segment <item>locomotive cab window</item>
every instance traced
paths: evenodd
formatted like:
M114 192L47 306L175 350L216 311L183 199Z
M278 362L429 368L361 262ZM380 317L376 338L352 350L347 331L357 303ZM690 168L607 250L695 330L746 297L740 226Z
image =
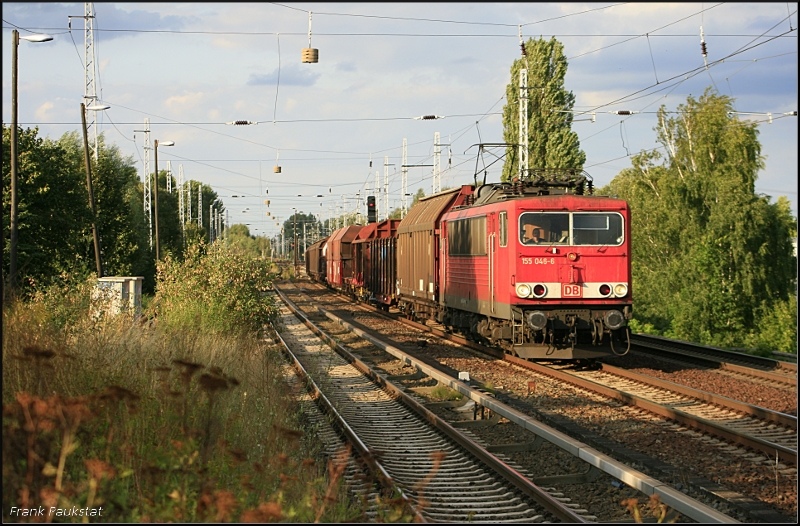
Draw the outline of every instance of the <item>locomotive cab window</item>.
M519 239L521 244L526 245L537 245L542 244L549 245L560 244L562 245L569 244L569 226L570 214L566 213L540 213L528 212L520 215Z
M622 216L616 213L575 213L573 216L573 236L575 245L610 245L614 246L621 245L624 239Z
M624 229L623 218L619 213L609 212L585 212L565 213L525 212L520 215L519 222L519 240L522 245L604 245L619 246L624 242Z

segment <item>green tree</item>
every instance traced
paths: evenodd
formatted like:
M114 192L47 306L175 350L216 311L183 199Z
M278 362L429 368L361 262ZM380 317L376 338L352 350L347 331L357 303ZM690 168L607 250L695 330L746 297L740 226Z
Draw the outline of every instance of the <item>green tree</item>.
M568 66L562 43L553 37L549 41L529 39L525 44L526 56L514 61L511 68L511 80L506 89L506 104L503 111L504 141L510 144L519 144L519 72L525 65L528 79L528 135L529 167L548 169L567 168L582 169L586 159L585 153L581 150L577 134L571 130L575 97L572 92L566 90L564 82ZM519 173L518 151L516 147L507 147L502 176L502 181L509 181Z
M123 157L116 145L107 145L103 133L98 138L98 160L91 159L92 183L97 215L97 223L100 234L104 275L144 275L150 280L154 275L155 267L150 248L144 218L141 186L133 156ZM83 174L85 187L85 158L83 138L77 131L70 131L59 138L58 143L68 154L71 169ZM85 257L90 261L94 261L93 241L90 230L85 243L86 249Z
M24 130L20 128L18 134L18 245L17 250L18 272L18 284L24 287L30 283L48 283L62 272L88 273L90 260L93 268L94 255L89 256L87 240L91 240L90 219L85 172L76 168L62 146L48 138L40 138L38 128ZM10 127L3 125L3 218L10 218ZM10 221L4 219L3 226L4 243L3 254L3 274L8 277L8 265L10 250Z
M301 260L306 246L310 245L317 237L321 236L322 225L318 221L315 215L311 213L305 214L301 212L297 212L288 218L283 224L284 239L286 240L287 254L289 258L294 258L292 247L295 241L294 236L295 223L297 230L297 244L299 248L298 256L298 260ZM305 226L305 242L304 239L304 224Z
M627 200L632 208L633 286L638 320L669 336L728 347L738 347L750 342L767 325L771 326L770 341L783 341L767 318L776 309L787 320L785 302L791 298L796 286L796 259L792 254L791 235L797 226L785 199L771 204L769 198L755 193L755 181L764 164L756 124L739 121L733 114L732 100L709 89L698 100L689 97L672 118L663 105L658 114L657 137L667 153L665 159L657 152L643 152L633 157L632 167L622 171L603 191ZM796 320L782 327L796 338Z

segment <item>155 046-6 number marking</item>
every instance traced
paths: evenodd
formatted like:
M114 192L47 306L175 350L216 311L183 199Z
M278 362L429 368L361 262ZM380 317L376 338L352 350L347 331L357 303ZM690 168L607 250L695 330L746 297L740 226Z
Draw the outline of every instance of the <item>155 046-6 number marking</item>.
M555 258L534 258L522 257L522 265L529 265L534 264L538 265L555 264Z

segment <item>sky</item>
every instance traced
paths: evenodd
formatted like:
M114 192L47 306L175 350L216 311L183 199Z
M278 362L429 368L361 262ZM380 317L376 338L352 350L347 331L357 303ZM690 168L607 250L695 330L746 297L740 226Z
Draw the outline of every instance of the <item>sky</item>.
M295 210L327 218L339 208L352 212L367 193L374 194L376 171L382 188L388 171L390 210L401 205L402 143L407 139L407 164L433 165L434 133L440 133L443 188L474 181L478 142L502 142L502 114L512 61L520 57L520 25L523 39L556 37L564 46L569 65L564 85L575 95L575 110L581 111L573 125L587 158L584 168L601 188L631 164L631 155L661 146L656 142L656 112L661 105L672 112L691 95L697 98L709 87L733 98L740 118L757 122L765 165L755 189L775 200L785 195L797 217L797 115L798 62L797 3L388 3L222 3L97 3L95 7L94 32L97 98L112 107L97 114L96 128L143 172L144 120L150 118L150 139L176 144L158 149L160 170L170 163L172 173L210 185L225 203L229 224L247 223L252 234L274 236ZM19 124L25 128L39 126L40 134L54 139L80 128L80 106L84 93L84 18L84 4L3 3L3 42L8 44L16 27L22 36L45 32L55 39L44 43L19 42ZM432 166L408 167L408 193L432 193ZM3 123L11 123L11 45L3 45ZM319 63L301 64L301 50L309 46L309 19L311 23L311 47L319 50ZM502 162L488 168L487 182L500 180ZM707 50L708 70L700 50L701 26ZM259 123L245 126L227 125L236 119ZM443 119L415 120L421 115L438 115ZM621 110L640 112L624 116L612 113Z

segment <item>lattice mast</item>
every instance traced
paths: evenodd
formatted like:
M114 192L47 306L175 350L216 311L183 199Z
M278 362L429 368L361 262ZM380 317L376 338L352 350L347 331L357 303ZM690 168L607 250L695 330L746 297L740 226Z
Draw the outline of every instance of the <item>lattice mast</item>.
M381 201L379 193L380 193L380 172L376 169L375 178L375 182L376 204L376 220L380 223L381 211Z
M85 72L84 103L87 108L97 104L96 85L95 80L97 76L97 69L95 57L95 51L93 31L93 21L95 17L93 3L85 3L84 24L84 36L85 43L84 58ZM94 159L98 160L98 141L96 121L96 111L86 111L87 130L87 134L89 141L90 152Z
M520 43L523 59L525 63L520 70L519 79L519 106L520 110L519 119L519 178L522 179L529 174L528 124L528 88L527 83L528 79L527 72L527 55L521 30L521 26L519 26L519 35Z
M383 190L384 204L384 209L383 211L384 215L383 219L388 219L390 213L389 210L389 195L388 191L389 183L389 169L388 156L385 156L384 161L384 186Z
M148 227L150 248L153 249L153 229L152 206L152 198L150 156L151 147L150 136L150 118L144 118L144 130L143 165L143 192L144 212Z
M178 171L178 178L177 185L179 205L179 216L181 224L181 230L184 235L185 233L185 215L184 192L184 182L183 177L184 177L182 164L179 164Z
M434 148L433 187L432 189L434 194L441 191L441 155L440 132L435 132L434 139Z
M408 207L408 195L407 182L408 170L407 163L408 165L407 156L407 139L405 138L403 139L402 162L402 200L401 198L402 205L402 209L401 218L404 218L407 213Z

